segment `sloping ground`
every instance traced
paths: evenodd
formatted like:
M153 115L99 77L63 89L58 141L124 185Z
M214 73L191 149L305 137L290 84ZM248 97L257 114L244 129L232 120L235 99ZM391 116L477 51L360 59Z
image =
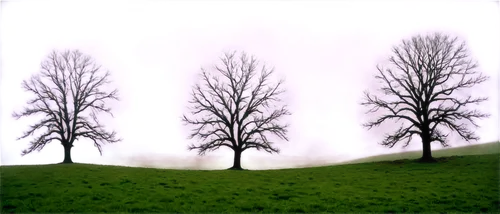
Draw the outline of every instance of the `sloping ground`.
M438 150L433 150L432 153L433 157L440 157L461 156L472 155L495 154L500 154L500 142L494 142L490 143L477 144L466 146L442 149ZM412 152L407 152L388 154L384 155L372 156L364 158L344 162L338 164L366 163L372 162L389 161L399 160L406 159L417 159L422 157L422 151L410 151Z
M438 163L419 163L408 160L389 162L368 163L309 168L253 171L228 171L174 170L77 164L68 165L64 164L29 166L1 166L1 213L50 213L147 212L152 213L182 212L239 213L243 212L260 213L319 213L323 212L348 213L384 212L389 213L481 213L498 213L500 202L498 198L499 186L498 155L483 155L440 158Z

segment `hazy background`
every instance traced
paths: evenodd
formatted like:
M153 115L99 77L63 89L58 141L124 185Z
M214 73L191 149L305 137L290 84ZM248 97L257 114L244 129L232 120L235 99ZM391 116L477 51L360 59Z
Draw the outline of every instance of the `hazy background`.
M177 168L223 169L232 166L233 153L227 148L200 158L195 151L188 151L188 129L181 124L180 117L185 112L190 91L201 68L217 63L224 51L242 50L254 55L261 61L276 68L275 80L286 76L286 100L292 113L289 141L276 144L282 151L278 156L249 150L243 153L242 167L252 169L266 169L330 163L378 154L421 149L419 139L404 150L399 144L391 150L378 145L385 130L392 130L390 124L377 130L366 131L360 124L367 119L361 106L362 91L373 86L373 77L377 63L383 63L390 55L392 46L416 34L438 31L458 36L466 41L473 57L479 61L480 69L492 79L475 91L491 98L480 107L493 116L480 122L482 128L478 130L482 143L498 140L500 47L500 16L498 3L493 1L205 1L1 1L0 41L1 61L0 92L0 144L2 165L59 163L63 160L63 148L58 141L47 145L44 150L20 157L21 150L28 146L29 139L15 141L34 119L13 120L11 113L22 108L31 95L22 91L21 82L39 71L41 61L53 50L78 49L91 56L112 74L113 85L119 89L121 101L112 103L115 118L106 116L101 119L109 129L115 129L124 142L105 146L102 157L90 141L77 141L71 153L74 162ZM468 144L456 138L451 146L462 146ZM441 148L435 142L432 148Z

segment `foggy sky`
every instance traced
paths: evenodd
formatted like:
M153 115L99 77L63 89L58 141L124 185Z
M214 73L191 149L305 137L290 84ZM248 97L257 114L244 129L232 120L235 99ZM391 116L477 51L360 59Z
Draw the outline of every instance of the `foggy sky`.
M87 140L76 141L72 152L73 161L84 163L153 166L159 167L220 169L232 166L233 153L227 148L199 158L196 151L188 151L187 146L193 142L187 139L189 127L183 127L180 117L186 112L191 88L196 82L201 67L211 67L225 51L244 51L276 69L275 81L284 76L286 93L285 100L292 114L290 118L289 141L275 144L281 149L280 155L270 155L252 150L244 151L242 158L242 167L253 169L278 168L329 163L378 154L421 149L418 139L404 150L398 144L392 150L379 145L384 133L395 127L390 124L369 132L360 125L368 119L360 105L364 89L375 89L373 78L377 71L376 64L387 62L393 46L417 34L438 31L456 36L467 42L471 54L479 63L479 69L492 78L474 92L491 97L489 101L481 105L481 109L491 114L490 118L479 122L480 143L498 140L498 104L500 45L500 16L498 4L492 1L198 1L4 1L1 6L0 25L1 74L0 79L0 144L2 165L59 163L63 160L63 148L59 142L53 142L40 151L21 157L21 151L28 146L30 139L16 140L35 119L14 120L11 116L13 111L20 110L31 96L21 88L21 82L40 70L40 62L53 50L78 49L94 58L98 63L111 72L114 87L118 88L121 101L112 104L114 119L105 115L101 120L108 129L114 129L124 141L116 144L103 146L103 155ZM463 141L454 137L452 146L468 145ZM440 148L439 143L433 143L432 148Z

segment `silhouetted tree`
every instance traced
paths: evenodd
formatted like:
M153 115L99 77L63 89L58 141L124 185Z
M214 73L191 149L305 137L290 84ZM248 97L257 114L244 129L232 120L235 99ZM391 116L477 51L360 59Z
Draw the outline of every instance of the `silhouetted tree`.
M468 126L472 125L477 128L476 119L488 117L490 115L466 108L471 104L478 104L488 99L484 97L463 96L464 90L489 79L477 70L477 63L470 58L465 42L459 42L457 38L451 38L440 33L435 33L425 36L417 35L408 40L403 40L401 45L393 47L393 55L389 59L389 67L377 66L379 74L375 76L383 85L380 89L384 97L379 97L365 91L365 99L361 104L370 108L367 113L382 111L384 115L363 125L369 129L389 120L402 121L401 127L391 134L387 134L381 144L391 148L400 141L405 141L404 148L409 144L415 134L420 137L423 145L423 155L420 160L425 162L434 161L431 154L431 143L437 141L444 146L448 146L447 138L450 133L455 132L462 138L468 142L480 139Z
M200 155L204 155L208 151L214 151L223 146L230 148L234 151L234 159L233 166L229 169L241 169L241 155L243 151L253 148L271 153L278 153L280 149L273 147L273 143L265 134L271 134L288 141L286 134L288 125L280 124L278 120L283 116L291 115L284 104L280 107L273 104L280 101L279 96L285 91L280 89L283 79L276 84L269 84L269 78L275 69L267 69L264 64L259 70L259 64L253 56L249 58L243 52L238 59L234 53L225 53L221 60L223 65L215 66L210 72L202 68L202 83L196 84L192 91L191 110L190 115L199 117L196 119L190 118L184 115L182 121L195 127L190 135L190 139L197 137L203 143L189 146L189 150L197 149Z
M64 148L64 158L63 163L72 163L71 150L74 142L80 138L87 138L92 140L102 156L101 145L105 143L114 143L122 140L116 138L116 133L106 131L98 119L97 114L102 111L111 114L111 109L105 106L107 100L118 100L116 89L110 92L106 92L105 87L109 82L109 72L102 73L101 66L96 65L92 58L83 54L79 50L61 52L53 51L41 64L41 72L34 75L27 81L23 80L22 87L36 96L27 102L28 106L18 113L14 112L13 117L17 119L34 115L44 115L43 119L29 128L18 140L33 135L39 131L43 132L31 141L28 149L22 151L23 156L36 150L41 151L45 145L55 140L60 141Z

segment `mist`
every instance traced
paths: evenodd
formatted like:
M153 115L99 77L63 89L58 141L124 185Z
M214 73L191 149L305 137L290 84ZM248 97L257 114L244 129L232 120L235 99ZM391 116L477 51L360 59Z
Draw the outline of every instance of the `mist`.
M477 132L481 139L479 143L498 141L500 48L500 16L498 4L490 1L400 1L181 1L135 1L131 2L65 1L2 1L0 20L1 29L0 36L1 71L0 82L0 165L45 164L61 162L63 158L63 149L59 142L52 142L40 152L34 152L25 156L20 155L31 139L16 140L36 118L13 120L11 113L22 108L31 95L22 90L21 82L39 71L41 62L53 50L77 49L93 57L102 67L111 72L112 86L118 88L120 101L112 104L114 117L103 115L101 121L109 129L115 130L124 141L103 146L102 157L89 140L76 141L71 155L75 162L84 163L182 169L224 169L231 166L233 158L232 150L224 149L201 156L186 148L194 141L187 139L190 128L182 125L181 116L186 113L191 87L199 81L198 76L202 67L209 67L217 63L224 52L233 50L244 51L276 70L272 82L285 78L284 88L287 92L283 98L292 114L289 119L289 142L281 141L275 145L281 150L280 154L269 154L250 149L242 154L242 167L249 169L272 169L326 165L368 156L405 151L422 150L418 138L405 149L398 145L391 149L379 145L384 133L395 128L390 124L368 131L360 125L369 119L360 103L365 90L373 90L378 86L372 77L377 73L376 65L387 62L393 46L415 35L438 31L458 37L466 42L473 58L479 62L479 69L491 79L471 92L491 98L478 108L492 115L487 119L479 121ZM450 140L452 147L469 145L455 135ZM432 149L440 149L439 143L432 143Z

